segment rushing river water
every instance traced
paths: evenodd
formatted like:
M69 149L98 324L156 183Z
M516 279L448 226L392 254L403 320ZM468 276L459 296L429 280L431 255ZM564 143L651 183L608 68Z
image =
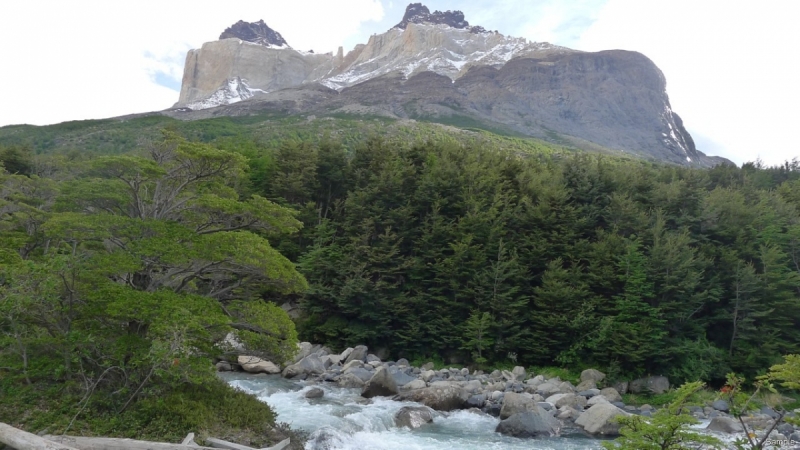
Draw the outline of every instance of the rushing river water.
M449 450L494 449L502 450L531 449L565 450L602 449L599 441L577 434L545 439L520 439L501 435L493 432L500 419L483 414L466 411L459 411L434 417L434 422L415 430L399 428L394 425L394 415L401 407L418 404L397 402L379 397L368 401L360 397L360 390L339 388L328 384L314 385L326 391L324 397L317 399L307 399L304 395L313 385L283 379L278 375L268 376L229 372L219 375L233 386L251 394L268 403L278 413L278 421L290 424L292 428L307 431L311 436L306 448L310 450L422 450L445 449Z

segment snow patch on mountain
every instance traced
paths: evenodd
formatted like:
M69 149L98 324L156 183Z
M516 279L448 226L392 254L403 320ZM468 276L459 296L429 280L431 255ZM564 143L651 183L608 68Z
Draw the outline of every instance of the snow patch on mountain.
M203 100L187 104L186 107L193 110L198 110L236 103L246 99L251 98L258 93L267 93L266 91L259 89L252 88L248 85L247 80L239 77L235 77L227 80L227 82L209 97Z

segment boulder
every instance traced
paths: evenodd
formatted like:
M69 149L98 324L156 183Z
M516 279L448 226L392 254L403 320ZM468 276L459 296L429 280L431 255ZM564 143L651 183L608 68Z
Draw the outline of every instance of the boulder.
M433 413L431 409L427 407L406 406L400 409L395 415L395 423L397 427L406 427L412 429L418 428L427 423L431 423L433 420Z
M341 358L341 361L346 361L347 359L354 349L351 347L346 349L340 354Z
M552 395L557 393L561 393L560 389L558 384L549 381L541 384L537 387L537 393L538 393L546 398Z
M305 397L311 399L320 398L324 396L324 391L320 388L315 387L305 392Z
M224 361L220 361L215 364L216 369L221 372L226 371L233 371L233 367L230 362Z
M743 432L743 428L739 422L735 419L730 417L723 417L714 417L706 428L706 429L710 431L714 431L726 433L738 433Z
M368 354L366 358L366 362L368 363L377 362L381 362L381 358L373 354Z
M352 361L358 361L365 362L368 352L368 347L360 345L354 348L347 357L344 364L350 363Z
M636 394L643 393L662 394L668 391L670 386L668 378L663 376L650 376L652 377L641 378L631 382L628 388L631 392Z
M730 410L729 403L724 400L717 400L712 403L712 408L713 408L718 411L727 412Z
M411 382L416 380L416 378L412 377L401 371L396 371L391 373L394 379L397 386L403 386Z
M270 361L264 360L257 357L242 355L238 357L237 361L242 367L244 371L251 373L259 373L276 374L281 372L278 366Z
M586 406L587 402L586 397L578 396L574 394L569 393L567 394L556 394L552 396L547 398L545 401L552 404L559 409L566 406L573 407L571 408L582 410L584 406Z
M479 408L483 407L486 402L487 398L486 394L477 394L471 396L467 401L467 406L474 408Z
M537 407L535 410L517 413L501 421L497 426L495 431L502 434L521 438L544 437L555 436L559 434L561 425L559 421L546 412Z
M605 388L600 391L600 395L606 398L610 403L623 401L619 392L615 388L611 387L609 388Z
M343 371L347 371L354 368L360 368L364 367L364 365L363 361L358 360L354 360L347 363L343 365L342 369Z
M366 398L370 398L378 396L392 396L398 394L399 390L394 378L385 367L382 367L377 370L370 380L367 382L362 391L361 396Z
M325 368L322 362L318 356L312 354L312 355L307 356L298 362L285 368L282 373L283 377L288 378L294 378L303 375L320 375L325 372Z
M538 386L544 383L545 381L544 377L542 375L538 375L525 381L526 384L529 385L534 386Z
M308 342L301 342L297 344L298 350L293 360L294 364L298 362L312 353L312 349L314 349L314 345Z
M535 411L539 409L536 401L526 395L510 392L506 392L504 396L500 416L500 420L505 419L515 414L527 411Z
M366 382L356 375L352 373L347 373L338 378L337 385L342 388L362 388Z
M605 374L595 369L587 369L582 371L580 377L580 382L591 381L598 383L605 378Z
M362 382L366 382L370 380L374 374L370 371L364 368L357 367L353 368L344 371L345 374L350 374L354 375L359 378Z
M582 413L574 423L582 428L588 433L594 435L611 436L615 436L619 435L620 425L614 419L619 416L630 415L624 411L609 403L598 403Z
M449 411L468 408L467 401L471 395L462 388L454 385L439 387L430 387L408 391L402 393L395 397L395 400L417 402L434 409L438 411Z
M406 390L421 389L426 387L426 383L424 381L420 380L414 380L402 386L402 389Z
M601 395L598 395L593 397L587 401L587 406L591 407L599 403L610 403L605 397Z
M342 356L340 355L335 354L331 354L322 358L323 362L327 368L332 366L337 365L342 361Z
M557 414L556 417L561 420L565 420L574 421L580 416L581 412L578 410L569 406L560 409Z
M597 385L595 381L591 380L587 380L585 381L581 381L575 389L580 392L581 391L586 391L594 389L597 389Z

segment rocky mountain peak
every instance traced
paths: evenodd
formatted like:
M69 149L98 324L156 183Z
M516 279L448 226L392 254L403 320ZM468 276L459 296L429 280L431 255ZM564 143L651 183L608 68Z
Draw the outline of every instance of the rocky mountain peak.
M468 29L474 33L478 33L487 31L483 27L477 26L470 26L462 11L449 11L442 12L437 10L431 13L429 9L421 3L412 3L407 6L403 19L396 25L393 28L405 29L409 23L422 24L443 24L454 28L463 29Z
M284 39L281 34L271 28L262 20L253 23L240 20L236 23L227 29L221 34L219 39L237 38L248 42L260 44L269 47L273 46L278 47L288 47L288 43Z

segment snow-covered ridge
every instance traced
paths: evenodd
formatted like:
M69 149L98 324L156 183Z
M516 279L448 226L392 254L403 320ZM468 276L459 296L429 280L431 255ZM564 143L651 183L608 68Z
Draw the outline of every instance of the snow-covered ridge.
M186 107L193 110L200 110L239 102L252 97L257 93L267 93L264 90L252 88L248 85L247 80L235 77L227 80L226 84L221 87L209 97L203 100L187 104Z
M467 29L456 28L442 24L423 24L409 23L405 30L395 28L381 35L372 36L368 44L361 49L353 50L358 53L353 63L341 69L338 74L319 80L323 85L337 90L392 72L401 71L406 78L423 71L429 71L446 76L454 80L460 77L472 66L483 65L498 67L519 56L548 51L572 51L565 48L555 46L545 43L532 43L523 38L508 37L498 33L490 32L474 33Z

